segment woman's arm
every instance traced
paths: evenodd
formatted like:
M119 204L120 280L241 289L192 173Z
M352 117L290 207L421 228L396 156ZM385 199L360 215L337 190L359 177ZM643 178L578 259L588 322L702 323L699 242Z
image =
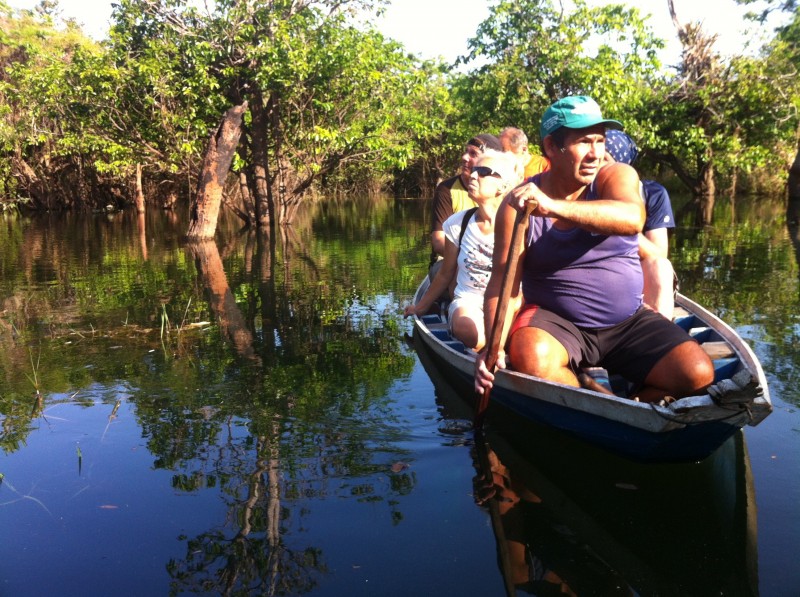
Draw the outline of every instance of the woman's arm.
M418 315L425 314L436 300L449 288L451 282L455 279L459 249L453 242L447 239L445 243L445 250L443 262L437 274L418 303L406 306L404 310L404 316Z

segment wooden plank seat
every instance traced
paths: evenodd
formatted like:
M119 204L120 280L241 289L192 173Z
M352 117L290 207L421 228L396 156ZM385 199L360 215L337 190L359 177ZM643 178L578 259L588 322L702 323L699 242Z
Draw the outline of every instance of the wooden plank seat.
M725 341L710 341L706 342L702 342L700 345L709 357L713 360L724 359L734 357L735 353L731 347Z

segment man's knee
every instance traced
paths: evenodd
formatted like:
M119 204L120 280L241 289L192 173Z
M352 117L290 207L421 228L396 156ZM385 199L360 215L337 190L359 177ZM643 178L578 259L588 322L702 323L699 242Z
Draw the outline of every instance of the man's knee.
M695 347L695 358L689 363L688 370L688 376L693 390L700 390L706 388L714 382L715 373L714 366L711 360L699 345L692 343Z
M687 341L675 347L657 363L646 379L645 384L662 388L674 394L681 396L690 395L707 387L714 382L714 367L709 357L695 341Z

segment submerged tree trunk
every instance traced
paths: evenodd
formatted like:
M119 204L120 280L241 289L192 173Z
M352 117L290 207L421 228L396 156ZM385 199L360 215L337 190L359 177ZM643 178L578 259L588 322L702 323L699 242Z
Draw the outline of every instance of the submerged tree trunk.
M247 214L249 224L252 224L255 220L255 206L252 194L249 187L247 175L245 171L241 171L239 174L239 189L244 210Z
M148 251L146 233L146 223L145 214L141 211L137 216L137 228L140 245L142 256L143 261L148 261Z
M274 206L271 194L268 165L268 154L267 145L268 125L262 95L259 91L255 96L251 110L252 116L250 141L252 158L251 175L255 205L256 222L258 227L268 227L274 219Z
M135 193L135 202L137 213L141 214L145 213L145 200L142 185L142 167L140 163L136 163L136 170Z
M713 213L715 201L715 191L714 170L713 165L709 162L701 173L701 177L699 182L700 220L700 225L710 225L713 220Z
M796 155L793 163L789 170L788 181L788 194L790 201L793 199L800 201L800 143L799 141Z
M267 122L274 141L273 161L275 166L273 176L269 186L271 206L273 210L273 217L271 221L271 232L274 233L276 221L282 225L286 225L291 222L287 217L287 203L290 185L286 177L289 170L283 151L283 132L280 114L281 106L280 97L271 94L266 108ZM275 199L277 190L277 206Z
M738 188L738 174L739 170L738 167L733 167L731 174L730 187L729 185L728 193L732 198L736 195Z
M203 165L196 192L192 202L189 229L187 233L188 238L196 240L214 238L224 186L241 134L242 117L247 107L246 101L240 105L230 108L226 113L217 129L209 140L204 156Z

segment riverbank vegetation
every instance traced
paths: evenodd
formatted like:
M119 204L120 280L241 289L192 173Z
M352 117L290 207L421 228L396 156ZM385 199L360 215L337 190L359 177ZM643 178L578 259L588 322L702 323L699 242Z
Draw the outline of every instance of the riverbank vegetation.
M474 133L519 125L537 145L539 116L554 99L569 92L594 95L610 117L622 119L644 150L640 168L643 175L683 186L694 194L699 220L709 223L716 195L783 192L798 146L800 91L800 12L794 2L774 1L767 6L791 16L759 53L722 59L715 51L713 40L697 23L684 23L672 9L675 30L684 50L677 67L661 65L656 54L663 45L638 10L621 4L592 7L580 0L567 13L553 0L500 0L469 41L470 52L453 65L421 60L376 30L370 20L385 3L380 0L219 0L211 9L186 0L121 0L115 4L108 36L100 42L87 38L76 24L60 19L57 2L45 0L33 11L14 10L0 0L0 200L4 210L118 209L143 198L150 206L169 207L195 192L208 138L229 108L246 104L241 136L222 200L246 223L261 226L292 223L301 204L319 195L385 191L414 196L429 195L437 181L452 172L464 140Z

